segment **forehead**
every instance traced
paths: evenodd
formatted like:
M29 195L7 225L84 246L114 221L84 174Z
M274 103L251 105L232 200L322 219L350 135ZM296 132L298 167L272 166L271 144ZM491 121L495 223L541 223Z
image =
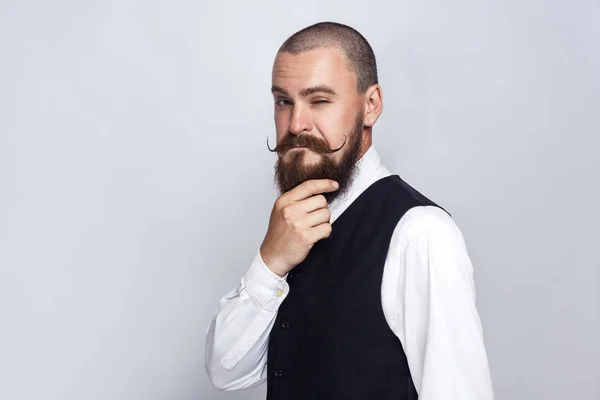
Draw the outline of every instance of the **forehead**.
M330 86L340 91L352 89L356 89L357 79L355 73L350 69L348 60L339 49L331 47L319 48L295 54L289 53L279 53L276 58L273 68L272 77L272 84L285 89L291 92L299 91L305 88L323 85Z

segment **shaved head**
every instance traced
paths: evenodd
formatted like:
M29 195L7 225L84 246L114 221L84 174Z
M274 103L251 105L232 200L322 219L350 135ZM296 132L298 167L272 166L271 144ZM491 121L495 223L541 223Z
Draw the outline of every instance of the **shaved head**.
M377 69L375 55L369 43L359 32L352 28L342 24L331 22L321 22L305 28L297 32L287 39L280 48L278 53L286 53L297 54L319 48L330 47L338 48L343 54L347 60L349 68L354 72L357 78L357 89L359 93L364 93L370 86L378 83Z

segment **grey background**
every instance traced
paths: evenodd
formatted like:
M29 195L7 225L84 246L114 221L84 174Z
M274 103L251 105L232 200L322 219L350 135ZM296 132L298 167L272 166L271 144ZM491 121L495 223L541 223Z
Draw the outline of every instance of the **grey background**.
M378 58L386 108L374 131L374 140L386 166L451 211L465 235L475 268L478 301L497 399L599 399L600 278L599 231L600 4L596 1L375 1L231 2L114 0L101 2L1 0L0 15L0 399L15 399L264 399L265 387L234 393L219 393L210 386L204 371L204 338L220 297L238 282L261 242L276 193L272 183L273 156L265 150L265 135L274 140L269 72L277 46L293 31L320 20L335 20L356 26L371 42Z

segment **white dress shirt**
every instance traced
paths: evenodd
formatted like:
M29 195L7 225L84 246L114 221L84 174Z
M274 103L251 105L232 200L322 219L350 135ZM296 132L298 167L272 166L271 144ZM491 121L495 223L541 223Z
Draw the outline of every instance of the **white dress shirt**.
M385 263L381 289L382 307L390 328L399 339L405 352L412 378L420 400L493 400L493 392L487 357L484 346L481 323L475 305L475 292L472 266L462 234L450 216L435 206L420 206L411 209L400 219L394 231ZM267 380L267 352L269 335L279 308L290 289L285 279L278 276L268 269L258 251L253 261L238 285L221 299L218 311L209 328L206 343L205 367L213 386L221 390L233 390L255 386ZM372 145L358 163L357 174L346 195L333 201L329 206L334 222L357 197L374 182L391 174L382 164L375 149Z

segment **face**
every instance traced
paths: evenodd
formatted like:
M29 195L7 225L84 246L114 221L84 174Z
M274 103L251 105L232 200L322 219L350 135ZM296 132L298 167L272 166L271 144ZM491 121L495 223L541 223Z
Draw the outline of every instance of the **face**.
M276 127L278 160L275 168L277 184L281 193L287 192L307 179L334 179L341 185L337 191L325 195L329 201L336 197L344 194L354 175L356 162L371 144L364 140L366 96L357 91L357 76L349 67L343 54L337 48L321 48L297 54L279 53L274 64L272 80L273 85L272 90L275 107L274 114Z

